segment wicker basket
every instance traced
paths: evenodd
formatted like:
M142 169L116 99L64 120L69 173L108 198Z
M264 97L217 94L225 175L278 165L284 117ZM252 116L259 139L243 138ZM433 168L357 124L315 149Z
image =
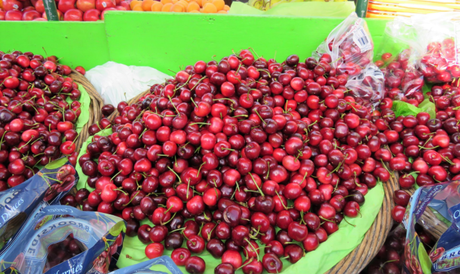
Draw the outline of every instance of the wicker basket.
M421 226L437 240L448 228L448 227L444 222L440 221L429 207L427 207L418 222ZM407 190L407 192L412 195L415 191L414 187L413 189Z
M393 196L394 191L399 189L398 177L397 173L392 173L394 174L389 181L383 184L385 194L382 206L374 222L364 237L362 242L349 254L336 265L326 273L330 274L334 274L338 273L343 274L349 274L360 273L371 261L376 255L384 243L392 227L393 223L391 215L391 209L394 205Z
M91 100L89 111L90 115L88 121L83 128L76 142L76 151L79 151L84 141L86 141L89 136L88 130L91 125L100 121L102 117L101 109L103 105L103 101L100 95L86 77L73 69L69 76L73 79L73 81L84 87L86 91L90 96ZM86 110L81 109L85 112Z

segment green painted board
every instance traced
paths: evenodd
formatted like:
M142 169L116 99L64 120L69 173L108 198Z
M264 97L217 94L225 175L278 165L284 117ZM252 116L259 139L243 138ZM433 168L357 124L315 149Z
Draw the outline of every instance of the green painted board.
M91 22L0 22L0 51L14 50L29 51L45 55L44 48L47 54L59 56L61 62L72 67L82 65L88 70L109 61L117 62L128 65L150 66L166 73L173 74L170 70L177 71L182 66L193 64L199 60L209 61L213 58L218 59L240 49L252 47L258 54L269 59L274 57L278 60L282 60L291 54L297 54L303 59L307 58L327 36L329 32L341 22L343 18L300 17L294 16L238 15L167 13L145 12L117 12L105 14L105 21ZM376 46L380 44L382 34L387 20L366 19Z
M37 54L47 55L54 55L61 59L60 62L74 68L79 65L88 69L109 61L109 55L107 41L105 33L105 24L103 21L97 22L50 22L0 21L0 31L1 35L0 42L0 50L5 51L21 50L22 51L30 51Z
M277 60L282 60L291 54L297 54L303 59L309 57L312 52L343 19L339 18L320 18L285 16L265 16L251 15L247 16L233 15L218 15L142 12L116 12L107 14L105 18L110 57L112 61L129 65L150 66L166 73L173 74L169 70L178 71L179 67L193 64L199 60L210 61L213 57L217 60L232 53L232 49L236 51L251 47L259 54L268 59L276 56ZM380 41L387 20L367 20L377 46Z

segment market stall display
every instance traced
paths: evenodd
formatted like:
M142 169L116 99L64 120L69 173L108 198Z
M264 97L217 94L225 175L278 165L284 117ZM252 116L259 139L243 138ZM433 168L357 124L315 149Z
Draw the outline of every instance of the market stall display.
M460 94L458 90L459 63L456 40L457 16L453 14L419 16L391 21L383 32L383 46L371 39L372 29L353 13L328 34L323 33L311 55L293 54L271 59L259 56L254 48L248 48L205 59L158 52L159 70L167 68L165 61L185 60L189 64L169 72L172 77L119 105L105 104L85 75L85 68L58 64L56 56L45 57L22 51L0 52L1 104L1 165L4 200L0 192L0 206L20 205L19 189L33 189L37 177L45 178L54 201L15 208L25 226L17 225L15 216L10 216L16 229L5 235L5 250L0 252L1 268L8 273L22 273L37 264L39 273L65 272L73 259L83 264L70 270L76 273L97 273L158 270L174 273L301 273L306 269L313 273L425 273L446 268L444 258L456 245L454 218L445 212L457 206L457 181L460 177ZM43 252L28 257L22 255L28 248L15 237L15 230L20 237L41 237ZM86 216L90 228L103 227L91 240L70 221L69 216ZM107 47L114 51L122 36L114 35L109 23L99 21L98 25L107 28ZM133 2L137 9L152 10L155 3L182 7L185 2ZM202 27L221 17L196 15L207 20ZM197 6L221 5L214 0ZM64 182L78 181L76 189ZM408 232L399 232L403 222ZM57 229L59 222L71 224ZM436 249L429 247L439 238ZM425 23L434 18L437 24ZM70 207L54 207L59 203ZM445 32L435 32L441 26ZM444 239L454 239L450 245Z

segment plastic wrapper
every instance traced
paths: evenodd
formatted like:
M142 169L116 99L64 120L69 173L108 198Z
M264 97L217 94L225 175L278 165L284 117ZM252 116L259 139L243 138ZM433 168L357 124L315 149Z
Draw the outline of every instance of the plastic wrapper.
M435 83L443 83L452 81L455 78L460 77L460 57L459 52L460 46L458 43L460 36L460 15L456 12L449 12L445 13L437 13L426 15L417 15L410 18L412 25L416 28L417 32L418 42L421 46L423 50L420 60L420 69L428 82Z
M111 274L125 274L129 273L148 274L182 274L182 273L169 256L162 256L157 258L156 258L130 266L108 273Z
M164 83L165 79L171 78L170 76L150 67L129 66L111 61L96 67L86 72L85 76L92 84L101 96L103 99L105 104L110 104L117 106L120 102L128 100L149 89L154 84Z
M416 30L409 19L399 17L388 23L387 23L381 44L376 55L378 59L375 63L380 66L385 75L385 90L389 98L396 100L407 101L417 107L423 100L423 74L419 71L417 61L420 57L421 53L421 49L418 43Z
M313 54L313 55L317 60L324 53L330 54L333 66L336 68L339 74L347 73L352 76L360 74L362 69L372 62L374 45L366 23L364 19L358 17L354 11L351 15L350 15L329 34L325 41L322 42Z
M103 213L81 211L75 208L67 206L48 206L35 216L29 219L9 248L0 257L0 271L6 274L10 273L23 274L36 274L40 273L53 274L67 273L78 274L91 274L107 273L110 265L114 266L115 262L112 257L120 252L122 246L125 228L125 223L121 218ZM60 263L59 259L66 258L67 253L72 251L52 248L58 244L69 239L69 235L77 243L80 253Z
M460 181L451 181L451 182L439 184L432 186L424 186L419 188L412 196L406 211L403 223L406 229L406 240L404 244L404 258L403 273L460 273ZM449 227L441 236L432 249L427 251L423 245L418 234L416 233L415 228L416 223L421 219L422 215L427 209L428 206L433 209L444 218L452 224ZM429 230L437 228L435 223L434 226Z
M72 165L68 162L66 158L62 158L47 165L36 174L18 186L11 188L0 193L0 243L1 249L0 254L9 247L14 239L17 232L24 224L26 219L36 214L48 205L59 204L60 199L71 190L78 180L78 175Z
M385 80L384 75L380 69L374 64L369 64L360 74L349 78L347 83L346 88L350 90L350 94L355 97L359 97L370 101L371 102L378 102L383 99L385 94L384 85Z

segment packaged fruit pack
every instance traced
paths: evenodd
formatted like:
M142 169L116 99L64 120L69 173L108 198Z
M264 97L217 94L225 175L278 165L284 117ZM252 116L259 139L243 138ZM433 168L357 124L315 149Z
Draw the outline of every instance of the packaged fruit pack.
M75 185L79 178L73 166L64 158L47 165L32 177L23 183L0 193L0 253L9 247L16 237L15 235L29 217L33 216L38 213L45 207L49 205L58 204L61 198Z
M376 54L376 65L380 67L385 76L385 91L388 97L394 100L398 100L410 103L417 106L422 102L424 98L422 90L424 82L423 75L419 70L417 62L420 58L422 50L418 41L416 30L409 19L400 17L386 24L382 42Z
M417 15L410 18L411 24L415 27L417 34L417 41L421 46L423 50L420 60L420 70L428 82L435 83L440 83L449 82L456 78L460 77L460 61L459 50L460 46L458 42L460 38L460 15L456 12L438 13L427 15Z
M122 219L112 215L94 212L85 212L69 206L50 206L45 208L33 218L29 218L24 227L20 231L17 237L6 252L0 255L0 271L6 274L10 273L23 274L54 273L93 274L108 273L109 266L116 264L113 256L119 253L123 243L125 224Z
M336 68L339 74L347 73L352 76L360 74L362 69L372 62L374 45L366 23L363 19L358 17L355 12L353 13L337 26L319 46L315 52L313 52L313 56L318 60L323 53L330 54L333 67Z
M108 273L111 274L120 274L132 273L155 274L161 274L165 273L178 274L182 274L182 273L169 256L163 256L147 261L136 264L132 266L127 267Z
M460 246L460 225L459 221L460 213L460 181L452 181L445 183L420 187L412 196L406 211L403 223L406 230L406 239L404 245L404 261L402 273L459 273L460 263L460 256L458 251ZM422 243L420 236L415 230L415 224L419 221L427 206L435 208L437 212L453 223L439 239L432 249L427 251Z

